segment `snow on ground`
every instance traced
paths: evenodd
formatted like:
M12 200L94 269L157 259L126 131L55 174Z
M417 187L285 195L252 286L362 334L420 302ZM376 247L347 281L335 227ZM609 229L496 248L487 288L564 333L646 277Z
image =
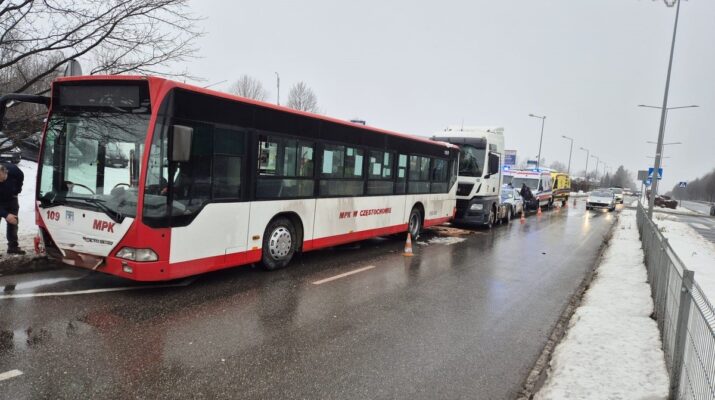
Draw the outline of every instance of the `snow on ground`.
M20 207L18 216L19 222L19 226L18 235L20 247L27 251L30 254L34 254L34 238L37 233L37 228L35 224L34 203L36 181L37 169L37 164L31 161L21 160L18 166L24 174L24 182L22 191L18 198ZM3 238L0 244L0 253L4 253L6 246L6 222L3 218L0 223L0 231Z
M455 237L448 236L444 237L436 237L432 238L425 242L418 242L419 245L426 245L439 244L450 245L462 242L466 240L466 238L460 237Z
M570 321L568 330L562 342L556 347L550 365L549 376L535 399L667 399L669 382L657 324L650 317L653 307L642 250L636 223L635 210L623 210L621 214L613 236L596 273L594 280L585 295L581 306L577 309Z
M683 262L688 269L695 271L695 280L704 292L710 301L715 301L715 246L711 242L704 238L691 227L687 223L679 222L675 216L656 212L654 215L654 221L667 239L675 252Z

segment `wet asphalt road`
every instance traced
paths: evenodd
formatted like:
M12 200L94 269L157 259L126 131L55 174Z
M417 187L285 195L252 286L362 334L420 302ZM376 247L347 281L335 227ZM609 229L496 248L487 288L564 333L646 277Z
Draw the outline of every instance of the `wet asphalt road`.
M615 213L585 211L583 198L577 207L552 211L488 231L441 230L425 233L415 246L416 257L403 258L401 239L380 239L299 256L287 270L269 272L245 266L178 282L178 286L121 291L125 287L143 286L74 268L0 278L0 285L9 291L0 295L0 374L16 369L24 374L0 382L0 398L15 399L74 398L221 398L262 399L293 398L350 399L383 398L423 399L450 398L502 399L514 398L545 344L554 324L597 256L598 250L615 218ZM312 283L360 268L364 271L317 285ZM63 296L10 298L6 296L60 292ZM121 289L113 292L68 294L72 292L108 288ZM466 239L458 243L448 244L454 235Z

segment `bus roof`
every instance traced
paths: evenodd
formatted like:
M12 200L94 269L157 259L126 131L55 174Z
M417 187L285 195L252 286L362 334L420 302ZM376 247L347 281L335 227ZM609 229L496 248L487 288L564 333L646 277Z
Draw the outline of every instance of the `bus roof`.
M287 107L243 97L223 92L217 91L159 77L152 76L130 75L92 75L90 76L72 76L55 78L54 82L60 83L65 82L90 81L97 80L95 81L145 80L159 84L163 83L175 87L231 100L238 101L302 116L325 121L382 134L413 140L432 145L442 146L451 149L458 149L458 146L445 142L431 140L427 137L410 134L406 134L350 122L345 120L297 110Z

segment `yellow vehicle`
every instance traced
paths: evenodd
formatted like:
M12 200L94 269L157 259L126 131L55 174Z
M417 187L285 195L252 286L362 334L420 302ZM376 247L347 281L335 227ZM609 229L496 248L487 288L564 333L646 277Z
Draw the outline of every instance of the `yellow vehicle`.
M553 202L555 203L561 201L563 207L568 201L571 190L571 183L569 175L565 173L555 172L551 172L551 176L553 185Z

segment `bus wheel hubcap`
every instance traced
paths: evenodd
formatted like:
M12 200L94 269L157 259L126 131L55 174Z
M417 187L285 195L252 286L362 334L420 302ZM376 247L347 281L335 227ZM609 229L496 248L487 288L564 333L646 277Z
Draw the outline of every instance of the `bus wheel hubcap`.
M284 227L280 227L275 229L271 235L269 245L269 249L271 256L275 259L280 259L284 258L289 254L292 244L292 240L290 232Z

